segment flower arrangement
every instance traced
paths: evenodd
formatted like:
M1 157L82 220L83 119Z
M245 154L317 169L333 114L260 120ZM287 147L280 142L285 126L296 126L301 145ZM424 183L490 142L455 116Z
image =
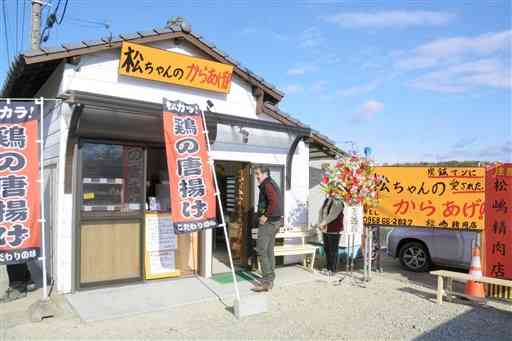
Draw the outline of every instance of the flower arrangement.
M375 207L378 202L378 189L383 180L383 177L375 174L375 169L373 161L355 154L341 159L334 165L327 165L323 167L325 172L321 184L321 189L329 196L336 199L341 200L348 205L356 205L361 204L367 207Z

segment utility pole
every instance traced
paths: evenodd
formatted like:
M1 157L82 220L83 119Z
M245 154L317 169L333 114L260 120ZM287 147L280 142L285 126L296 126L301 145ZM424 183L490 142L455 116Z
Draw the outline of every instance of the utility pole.
M32 5L31 28L31 49L34 50L39 49L40 45L41 37L41 14L43 5L43 1L39 0L32 0Z

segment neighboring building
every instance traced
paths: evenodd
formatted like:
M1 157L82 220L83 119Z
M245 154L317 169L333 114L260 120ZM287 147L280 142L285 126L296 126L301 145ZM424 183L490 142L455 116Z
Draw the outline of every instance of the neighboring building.
M193 32L185 24L175 21L166 27L94 41L85 41L32 51L20 55L12 66L3 88L1 98L61 98L62 102L48 108L44 120L45 155L48 240L49 250L48 265L58 291L69 292L87 287L141 280L148 262L144 254L145 208L148 196L164 197L167 182L162 129L162 97L197 104L206 112L207 125L212 137L212 156L228 180L234 175L246 178L243 214L253 209L257 192L250 168L258 164L269 165L275 178L284 189L285 225L303 227L308 225L309 162L313 159L333 158L343 153L330 140L279 110L278 105L284 94ZM230 91L226 94L125 76L118 74L121 44L127 41L234 66ZM197 271L204 276L210 277L215 246L212 230L201 233L199 237L179 238L174 261L183 274ZM250 219L240 218L240 213L231 223L242 223L244 232L250 227ZM248 250L250 241L241 238L242 249ZM126 202L126 196L134 197L137 202ZM127 155L135 155L128 167ZM242 253L240 263L248 262ZM126 187L129 179L132 187Z

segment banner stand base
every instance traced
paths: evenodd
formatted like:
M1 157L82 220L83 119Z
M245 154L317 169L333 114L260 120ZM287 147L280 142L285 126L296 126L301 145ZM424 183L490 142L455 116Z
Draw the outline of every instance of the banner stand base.
M55 312L56 310L53 303L49 300L40 300L29 307L29 317L32 322L39 322L47 318L51 318L55 316Z
M259 293L257 294L244 297L243 296L243 300L239 300L235 299L233 308L235 317L238 319L248 316L264 313L268 312L268 294Z

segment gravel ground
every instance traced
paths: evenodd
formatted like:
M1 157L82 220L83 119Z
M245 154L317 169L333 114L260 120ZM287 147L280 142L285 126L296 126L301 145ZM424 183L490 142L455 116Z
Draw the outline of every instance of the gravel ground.
M349 340L393 340L397 339L416 340L512 340L512 307L510 303L491 302L483 307L460 300L439 306L434 303L434 291L426 286L433 284L430 275L403 273L392 265L385 274L374 275L372 281L364 287L348 278L338 286L320 280L304 284L274 289L270 295L270 308L268 313L237 320L221 302L217 301L120 319L83 324L72 312L65 309L63 301L59 301L64 310L56 318L45 320L40 323L30 324L19 315L12 316L6 312L0 311L0 339L10 340L19 339L83 339L87 338L102 339L118 338L143 339L155 338L162 339L296 339L321 340L326 339Z

